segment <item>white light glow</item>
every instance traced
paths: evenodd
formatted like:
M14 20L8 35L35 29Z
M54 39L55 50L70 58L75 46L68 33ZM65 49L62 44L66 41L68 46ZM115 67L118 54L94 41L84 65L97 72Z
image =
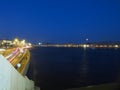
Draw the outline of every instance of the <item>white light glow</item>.
M43 44L39 42L38 44L40 45Z

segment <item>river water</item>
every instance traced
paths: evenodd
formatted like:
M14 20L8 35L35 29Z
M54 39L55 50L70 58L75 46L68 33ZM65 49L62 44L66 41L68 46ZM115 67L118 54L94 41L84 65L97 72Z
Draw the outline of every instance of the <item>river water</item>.
M61 90L69 88L73 88L85 86L90 85L101 84L115 82L119 81L120 77L120 49L93 49L85 48L87 49L81 48L65 48L47 47L34 47L29 51L31 52L31 56L30 65L27 75L29 78L35 81L35 84L41 88L41 90L51 90L49 89L56 90Z

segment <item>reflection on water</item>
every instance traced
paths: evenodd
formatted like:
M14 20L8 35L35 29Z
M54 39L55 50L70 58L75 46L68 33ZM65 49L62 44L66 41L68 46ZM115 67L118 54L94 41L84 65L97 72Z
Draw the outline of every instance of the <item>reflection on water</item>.
M82 62L80 66L81 66L80 75L80 80L79 78L80 82L80 83L85 84L89 81L87 81L88 79L88 75L87 77L88 71L88 64L86 52L86 48L84 48L83 53Z
M114 50L116 49L91 49L73 48L52 48L48 47L50 48L33 48L31 51L31 64L28 73L29 78L34 79L36 85L41 87L41 90L51 90L49 89L57 90L61 90L64 88L71 88L85 86L87 85L100 84L115 82L119 82L120 81L120 77L119 73L120 69L120 49Z

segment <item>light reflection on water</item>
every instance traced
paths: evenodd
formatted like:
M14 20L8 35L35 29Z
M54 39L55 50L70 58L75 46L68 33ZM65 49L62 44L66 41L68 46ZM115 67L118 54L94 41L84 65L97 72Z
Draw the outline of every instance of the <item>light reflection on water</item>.
M88 75L88 64L86 52L86 48L84 48L83 52L83 56L81 66L80 64L81 67L81 69L80 72L81 70L80 75L80 79L79 79L82 84L83 84L87 83Z
M103 83L114 82L119 81L120 61L120 49L114 50L116 49L90 49L72 48L33 48L31 51L31 63L30 68L28 72L28 76L33 79L36 83L37 85L41 87L41 90L47 90L51 89L51 88L55 90L55 89L60 90L64 88L70 88L83 86L95 84L99 84Z

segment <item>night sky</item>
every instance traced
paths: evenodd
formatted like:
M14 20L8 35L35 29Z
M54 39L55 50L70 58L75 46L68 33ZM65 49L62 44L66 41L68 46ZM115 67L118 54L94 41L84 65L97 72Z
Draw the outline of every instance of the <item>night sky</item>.
M20 38L21 39L25 39L29 41L30 42L41 42L60 43L79 43L84 42L86 38L88 38L90 42L107 41L120 41L120 0L17 0L13 1L1 0L0 3L0 39L12 39L16 37Z

